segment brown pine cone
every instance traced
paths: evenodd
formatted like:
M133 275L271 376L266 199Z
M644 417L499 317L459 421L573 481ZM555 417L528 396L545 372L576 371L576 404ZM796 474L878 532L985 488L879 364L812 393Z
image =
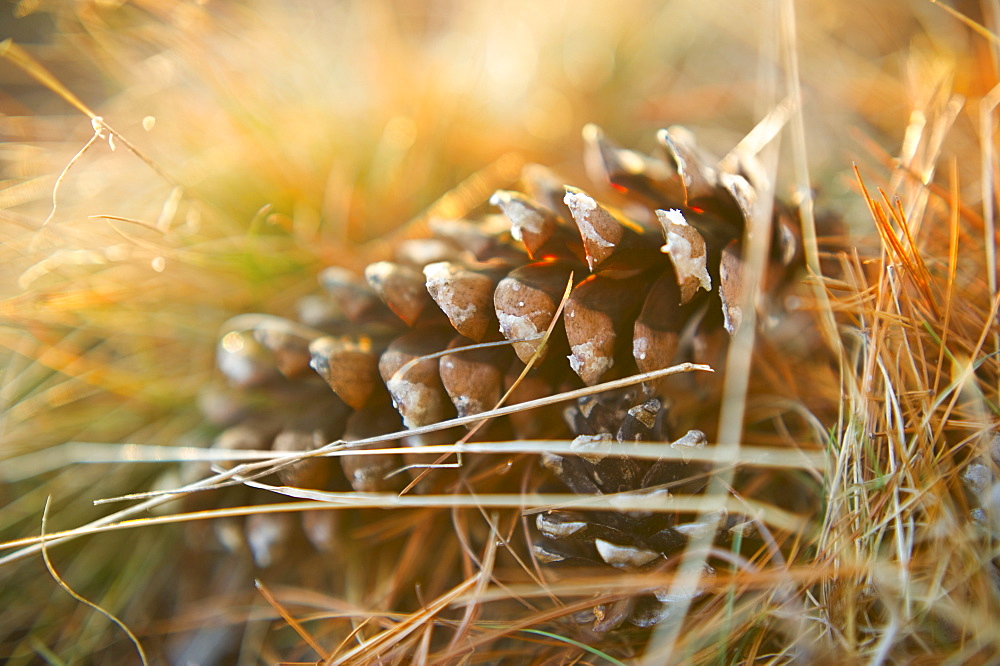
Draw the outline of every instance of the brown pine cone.
M996 433L986 447L986 454L972 459L963 472L962 481L968 493L971 505L970 518L982 531L984 536L995 541L1000 539L1000 433ZM994 557L991 561L995 584L1000 588L1000 557Z
M522 177L523 192L497 191L490 200L504 215L485 215L480 221L448 220L431 222L433 237L400 243L394 260L370 264L361 277L334 266L319 277L326 294L303 301L299 323L261 316L223 338L218 365L236 391L222 421L230 426L219 441L252 422L266 422L276 449L282 437L303 447L339 438L352 440L490 410L536 353L569 284L573 285L562 316L525 383L511 397L515 401L667 367L683 360L721 362L727 337L742 323L738 302L743 266L741 243L756 193L752 164L725 170L706 160L683 128L660 131L660 156L645 155L613 145L593 126L584 131L588 169L614 203L601 203L587 191L564 185L543 167L528 167ZM704 486L704 470L694 463L658 461L650 464L600 453L604 442L635 443L669 439L668 420L688 433L673 443L675 448L704 446L698 419L714 425L710 396L720 381L715 378L666 382L590 397L565 411L565 420L523 413L493 426L521 438L548 436L575 437L580 456L546 456L545 466L572 491L585 494L634 491L694 493ZM680 549L701 524L682 524L668 514L557 511L537 515L536 557L549 562L583 560L623 569L649 568ZM777 209L767 285L777 289L799 261L798 233L789 215ZM394 488L387 474L402 465L398 459L350 456L340 459L344 475L357 491ZM669 613L669 599L649 597L598 610L596 628L608 630L628 619L645 627ZM321 486L335 482L326 461L312 459L288 481ZM446 350L505 339L512 344L443 354ZM686 400L685 409L666 410Z
M665 411L656 397L636 405L636 390L624 390L584 398L566 411L566 419L579 434L571 445L580 452L575 456L544 455L543 464L573 492L588 495L639 491L654 497L676 493L688 495L700 493L708 483L708 466L684 459L652 461L604 453L612 444L640 447L644 442L669 440ZM669 556L682 550L690 537L708 529L705 520L679 523L677 516L658 512L616 512L552 510L537 514L535 524L540 536L533 545L534 556L546 563L596 563L630 571L656 569ZM627 620L640 627L651 626L666 617L673 608L665 589L652 594L629 598L594 609L593 617L586 615L581 619L593 621L595 631L602 632L615 628ZM672 443L671 447L682 452L703 448L707 444L703 431L692 430ZM706 575L714 573L708 566Z

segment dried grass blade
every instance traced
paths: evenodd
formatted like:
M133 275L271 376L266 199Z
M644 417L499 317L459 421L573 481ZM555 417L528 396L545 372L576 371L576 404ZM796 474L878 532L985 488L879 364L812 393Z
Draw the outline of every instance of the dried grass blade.
M316 641L309 632L304 629L298 621L294 619L263 584L260 580L255 578L254 583L257 589L268 603L303 640L323 659L329 659L329 655Z
M148 663L145 652L140 642L133 632L117 617L105 609L83 597L72 589L59 575L52 564L48 551L46 535L47 518L51 500L51 496L46 499L43 510L40 535L42 556L47 570L54 580L71 596L79 602L93 609L107 618L123 630L135 647L141 661L144 666Z
M369 640L357 646L343 656L326 660L324 664L341 664L351 662L356 658L363 659L376 655L398 643L450 604L478 582L479 576L472 576L425 606L422 610L407 617L392 629L383 632Z
M974 20L955 9L937 0L928 0L933 4L937 6L981 36L995 44L1000 44L1000 37L977 21Z
M481 561L480 570L476 577L477 582L473 590L473 595L471 603L467 604L463 617L450 642L450 648L454 649L461 643L467 634L470 626L479 614L481 606L478 600L486 590L492 577L496 559L497 545L500 540L500 536L496 529L496 513L492 513L492 520L488 521L490 526L490 534L486 541L486 549Z
M72 106L92 119L98 116L43 66L21 47L9 38L0 42L0 57L4 57L19 67L40 83L63 99Z
M958 268L959 228L960 217L957 163L953 160L950 166L951 195L950 200L948 264L948 275L946 288L944 317L940 336L938 357L932 389L937 395L941 380L946 348L949 340L951 320L953 311L954 286Z
M879 187L878 192L882 198L891 217L901 229L911 251L907 253L891 229L886 218L887 231L896 241L900 252L906 253L899 257L904 260L906 266L924 299L936 318L941 317L930 287L931 278L914 239L900 200L897 196L891 203L886 193Z

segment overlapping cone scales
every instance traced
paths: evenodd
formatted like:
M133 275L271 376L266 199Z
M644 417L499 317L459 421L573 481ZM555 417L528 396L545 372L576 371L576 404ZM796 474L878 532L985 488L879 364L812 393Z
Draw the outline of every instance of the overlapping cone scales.
M216 365L231 384L236 387L247 389L267 384L277 376L279 371L266 349L256 340L251 332L243 331L231 331L224 336L217 346L216 357Z
M361 492L376 492L397 489L402 477L388 478L391 473L401 467L401 458L397 455L347 455L340 458L341 467L348 481L355 490ZM383 403L378 401L351 414L347 421L343 439L348 442L364 439L402 430L403 424L399 413L387 400ZM370 448L379 448L381 445L375 444Z
M462 219L431 219L428 224L432 233L453 242L462 247L475 258L481 261L504 254L503 249L509 230L509 222L500 216L495 215L474 221Z
M513 425L514 430L521 439L537 439L558 436L562 431L561 408L558 404L527 411L516 411L507 417ZM517 383L521 369L518 363L513 363L509 368L505 380L505 389L510 391L507 403L511 405L547 397L557 393L558 389L553 382L538 371L532 371Z
M686 130L674 127L659 134L664 157L647 156L615 146L593 125L584 130L589 171L613 184L625 197L637 193L642 204L659 207L643 215L634 202L625 209L640 213L636 222L580 189L563 185L543 167L526 168L523 180L531 195L500 189L489 200L508 219L508 238L494 229L492 217L477 225L457 220L436 222L434 227L446 240L409 241L397 254L401 263L377 262L365 270L368 285L407 326L424 326L432 322L431 313L444 313L453 329L471 341L487 340L496 328L511 342L520 362L528 363L539 349L543 333L552 324L571 273L577 283L567 301L563 327L570 346L569 367L588 385L599 383L622 358L628 361L622 372L638 369L648 371L671 365L681 343L680 332L691 310L683 305L707 302L698 294L727 291L745 220L744 211L754 192L748 181L739 174L725 172L708 162ZM462 414L471 407L469 393L453 369L462 363L457 355L450 359L444 393ZM415 415L401 392L403 379L396 378L390 389L408 424L425 421ZM722 294L713 298L717 309L721 303L727 323L731 323L735 305ZM728 280L721 280L720 258L727 243ZM532 263L519 266L514 239ZM694 200L706 208L680 209ZM469 362L468 371L490 365Z
M574 456L546 455L543 464L575 493L609 495L628 491L631 497L646 497L654 506L674 492L688 494L700 492L706 484L702 466L686 459L647 461L612 453L613 448L624 444L639 447L646 445L641 442L664 439L664 411L661 401L654 399L635 404L636 396L628 391L606 393L581 399L566 413L576 430L585 432L573 441ZM532 547L536 558L548 563L583 559L628 571L648 570L683 550L690 539L707 534L722 517L713 514L709 519L686 522L679 516L660 512L595 512L584 510L555 509L536 516L535 523L538 536ZM627 621L642 627L654 625L669 615L675 603L702 594L700 589L682 596L671 595L668 590L656 590L595 608L593 628L596 632L610 631ZM671 446L685 452L705 445L705 436L699 431L691 431Z
M380 350L375 347L371 339L366 337L329 336L314 340L309 346L311 356L310 365L330 386L337 395L352 408L359 409L364 407L374 391L381 389L378 367Z
M413 329L401 335L392 342L379 360L379 371L396 407L399 411L407 428L415 428L439 422L454 416L454 410L449 397L442 384L439 372L438 358L423 358L445 348L452 335L447 328L432 327L423 329Z
M633 329L633 356L640 372L646 372L670 366L676 353L680 338L680 332L685 322L684 313L680 306L680 292L677 279L672 268L668 267L655 280L649 288L641 310L635 321Z
M443 238L420 238L402 241L395 247L395 255L397 262L410 266L419 267L434 263L446 261L453 262L462 260L464 253L457 243Z
M785 214L779 214L777 221L777 238L778 258L783 266L792 266L802 259L802 246L801 229Z
M706 243L701 234L686 221L682 212L675 209L669 210L657 210L656 214L662 228L666 242L662 251L670 256L680 289L681 304L688 303L700 288L711 292L712 281L708 271Z
M554 212L535 203L520 192L496 191L490 200L491 204L501 209L510 221L512 236L523 244L529 258L534 260L549 257L583 260L584 255L579 232L564 221Z
M566 287L572 270L572 265L555 261L543 261L523 266L513 271L499 283L494 295L494 303L501 331L508 340L522 340L512 345L521 362L528 363L541 344L540 338L553 320Z
M377 319L381 313L391 317L389 313L385 311L385 306L368 284L364 278L346 269L338 267L329 267L320 272L319 278L320 283L338 310L342 312L345 318L351 322L362 322Z
M498 211L475 219L429 219L432 238L408 240L394 247L393 260L370 263L362 277L332 266L319 277L325 293L302 309L310 325L273 325L227 334L220 345L218 364L233 386L250 397L232 409L254 433L227 430L230 445L305 451L341 436L347 442L492 410L508 388L510 405L639 372L662 369L682 360L701 360L699 354L723 350L731 333L741 321L742 239L754 197L753 178L709 163L685 131L676 127L660 134L662 150L652 156L618 147L592 125L585 130L588 170L599 182L592 192L568 186L545 167L526 167L518 191L498 190L489 201ZM639 386L630 393L584 401L568 410L561 404L517 413L489 426L521 438L574 438L574 455L544 457L549 471L575 493L601 493L699 493L704 483L700 465L683 460L648 461L608 453L610 443L669 439L664 404L694 401L664 393L681 382L662 381ZM536 555L546 561L581 559L622 569L649 567L686 545L689 533L701 529L664 512L556 511L538 516ZM357 455L340 458L346 482L359 491L399 490L403 475L394 475L411 457ZM666 612L660 602L648 595L606 608L595 628L605 631L627 620L645 626ZM790 220L780 218L774 241L774 285L782 281L801 254ZM336 414L337 424L317 426L290 418L254 419L261 397L271 398L272 411L303 412L315 405ZM318 458L287 468L283 483L336 486L339 480ZM262 523L257 551L270 562L269 526ZM406 443L455 441L453 430L431 439L403 438ZM704 436L677 439L675 448L703 445ZM515 388L513 383L533 360L535 365ZM543 351L541 337L552 329Z
M586 252L588 265L592 271L611 256L625 231L620 224L590 196L581 191L567 190L564 200L579 228Z
M634 569L642 567L661 557L660 553L652 550L620 545L601 539L595 539L594 543L602 560L615 568Z
M322 488L328 480L330 460L323 458L312 457L295 463L278 471L279 478L285 485L308 488ZM304 452L312 450L326 443L320 431L311 431L295 429L288 429L280 433L275 437L272 447L274 451L286 453Z
M620 332L630 332L631 324L644 296L645 280L641 277L614 279L597 274L589 277L580 283L572 292L565 306L564 322L571 353L569 357L570 366L586 385L595 385L615 363Z
M632 407L635 396L626 392L599 395L580 400L570 414L576 431L586 431L573 440L572 448L577 452L576 456L547 456L545 463L572 491L583 494L607 494L651 488L646 492L652 496L669 493L659 485L676 473L692 473L697 467L683 462L651 463L619 455L610 455L611 447L621 444L663 439L663 409L659 400L653 399ZM567 540L567 554L578 552L572 544L586 543L598 548L590 554L614 566L643 566L628 558L641 558L644 564L652 560L644 553L665 553L678 544L683 545L684 537L674 530L672 517L660 514L627 514L579 512L556 510L537 520L538 527L546 537L560 541ZM550 555L558 550L557 544L550 544L545 548ZM696 441L698 433L689 433L685 440ZM602 553L598 539L609 545Z
M658 140L674 162L684 190L685 198L684 205L690 205L695 201L716 195L717 175L716 170L706 165L704 159L699 155L694 137L688 130L677 126L657 132Z
M664 161L621 147L608 139L596 125L586 125L583 130L585 150L585 166L592 181L599 183L605 181L619 191L638 195L654 205L680 206L684 201L684 187L675 176L676 172Z
M421 272L409 266L381 260L365 268L365 277L371 287L392 311L408 325L412 326L430 303L431 299L425 286L425 278Z
M743 260L734 241L723 249L720 265L720 292L725 329L732 335L737 331L742 321L742 313L740 301L743 282Z
M590 179L596 182L600 182L601 178L609 174L614 174L620 177L639 177L645 175L651 168L655 168L656 163L636 151L624 149L608 141L602 130L595 124L586 124L582 130L582 136L585 148L584 163ZM665 172L661 177L666 177Z
M609 267L613 258L622 263L627 263L629 268L643 268L646 261L637 261L631 250L639 250L642 255L647 255L651 245L644 237L641 229L618 218L601 205L591 196L577 188L567 187L564 199L576 223L583 241L588 266L592 272Z
M585 191L565 185L544 167L527 167L522 182L529 195L501 189L490 198L507 219L486 215L480 221L430 220L435 237L405 241L394 249L397 262L379 261L366 267L364 280L340 268L329 268L320 276L330 301L316 304L317 321L338 330L349 330L337 317L358 328L358 335L321 337L307 346L302 339L274 328L256 334L284 376L297 379L307 361L351 408L361 411L385 384L408 424L426 423L450 412L449 403L462 413L483 409L495 394L496 377L505 372L504 361L464 352L418 363L397 377L398 369L421 354L439 352L455 334L435 334L435 344L416 345L407 330L438 330L446 317L451 329L472 343L489 340L501 331L523 364L532 359L563 298L571 274L576 284L567 302L565 315L549 344L561 344L563 332L570 344L568 364L585 384L596 384L624 360L618 371L653 370L671 365L681 344L680 333L697 303L723 309L730 331L738 317L731 294L738 279L740 238L745 221L722 177L732 175L744 190L750 184L738 174L727 174L704 159L690 134L678 127L660 133L664 156L651 156L618 147L592 125L584 130L589 172L616 187L635 221ZM220 362L242 386L268 382L268 368L259 360L255 339L240 352L220 354ZM386 341L374 347L361 345L361 333L377 329ZM460 379L461 372L483 373L483 385ZM682 209L686 201L698 199L707 207ZM482 396L473 397L473 387L482 388ZM395 337L390 350L381 351Z
M439 365L440 379L460 417L479 413L495 408L503 392L505 370L512 356L509 349L505 347L488 347L462 351L442 356ZM461 337L457 337L448 344L449 349L472 345L474 341Z
M232 426L224 430L215 438L212 447L216 449L227 450L263 450L269 448L271 442L277 432L278 426L273 421L257 418Z
M437 305L445 314L454 328L462 335L475 341L481 341L491 330L495 330L496 318L493 306L493 296L499 276L496 271L485 270L481 271L474 270L453 262L438 262L424 266L423 271L426 281L426 289Z
M308 370L310 362L310 355L308 347L308 341L290 327L269 321L267 326L258 326L254 332L255 339L272 352L275 365L282 374L289 378L293 378L300 375Z

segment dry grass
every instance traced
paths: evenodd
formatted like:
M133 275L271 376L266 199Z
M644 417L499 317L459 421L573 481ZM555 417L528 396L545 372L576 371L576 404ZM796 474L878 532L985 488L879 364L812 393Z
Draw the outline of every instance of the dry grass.
M699 2L463 3L214 4L146 0L132 3L42 3L54 25L50 42L1 47L0 320L0 658L10 663L123 663L139 653L119 626L66 592L70 588L131 628L152 662L193 663L639 663L860 662L995 663L1000 657L996 533L969 518L977 503L963 476L988 457L1000 409L995 237L998 4L907 2L733 2L724 12ZM469 443L460 470L438 470L449 492L429 496L307 492L273 485L262 474L283 462L266 452L249 452L241 466L213 473L212 435L196 405L213 378L212 352L225 321L242 312L290 313L323 265L361 266L386 252L383 234L419 234L428 211L453 217L478 207L528 159L575 170L580 126L594 121L623 143L644 147L658 126L684 124L721 155L768 116L779 136L759 150L776 186L763 203L796 191L811 272L781 321L743 327L719 371L725 397L709 459L718 464L713 493L653 506L644 498L588 498L543 492L536 454L567 442ZM615 575L579 569L544 570L528 555L528 519L540 509L582 502L605 509L683 510L714 523L721 507L752 519L757 534L727 547L697 542L669 572ZM247 514L279 528L306 513L334 517L335 543L325 552L293 539L279 565L256 571L248 554L223 552L213 535ZM678 593L698 584L708 592L651 631L629 628L597 636L570 618L602 601L665 586ZM710 581L696 579L706 558L727 563ZM54 77L40 83L24 72L40 62ZM751 240L749 262L762 265L765 249ZM843 231L817 239L813 222ZM93 502L129 495L129 504ZM442 457L455 446L427 448Z

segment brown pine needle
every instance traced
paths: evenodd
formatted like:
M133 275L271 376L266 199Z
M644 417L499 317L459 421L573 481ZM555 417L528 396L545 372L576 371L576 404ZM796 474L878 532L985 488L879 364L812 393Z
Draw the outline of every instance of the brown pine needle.
M889 218L881 204L873 200L864 183L856 164L854 168L855 174L883 242L890 249L897 260L903 264L905 270L911 277L925 298L925 302L937 318L937 310L933 300L930 296L921 273L911 258L911 254L904 249L890 223ZM879 191L881 195L887 202L888 209L894 214L893 207L889 204L885 194L880 187Z
M348 633L327 658L328 660L336 657L351 641L357 637L360 633L368 624L373 622L375 616L368 616L355 626L350 633Z
M364 659L366 655L370 656L379 654L389 650L422 626L442 610L447 607L468 590L474 588L480 576L473 576L453 588L433 601L425 604L421 610L407 617L393 628L377 635L339 657L334 657L324 660L324 664L336 664L359 663L356 659Z
M55 93L72 106L94 120L98 116L43 66L26 51L9 38L0 42L0 57L4 57L18 66L38 81L44 86Z
M330 659L330 655L322 648L311 634L293 617L288 612L278 601L264 585L259 579L255 578L254 583L256 588L268 603L303 640L324 660Z
M1000 44L1000 37L977 21L972 19L948 5L944 4L939 0L927 0L932 4L942 9L947 13L974 31L975 33L996 44Z

